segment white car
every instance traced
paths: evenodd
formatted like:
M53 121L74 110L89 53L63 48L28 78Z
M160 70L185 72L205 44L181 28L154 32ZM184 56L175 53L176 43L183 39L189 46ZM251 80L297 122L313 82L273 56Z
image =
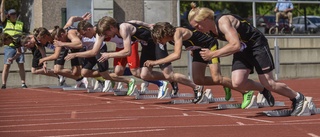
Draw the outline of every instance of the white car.
M300 16L296 17L293 18L293 25L295 28L295 32L293 33L306 33L304 34L309 33L307 34L312 33L320 33L320 16L309 16L311 15L307 16L307 33L305 30L305 21L304 16Z

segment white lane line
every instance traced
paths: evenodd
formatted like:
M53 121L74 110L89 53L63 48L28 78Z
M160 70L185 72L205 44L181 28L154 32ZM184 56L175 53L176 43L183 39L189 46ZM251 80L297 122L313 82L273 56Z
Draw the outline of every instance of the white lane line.
M55 90L55 92L48 90L36 89L32 89L32 90L45 92L56 93L61 94L65 94L77 96L87 97L92 98L101 99L114 101L121 102L125 102L135 104L145 104L143 103L131 101L127 101L115 99L104 97L100 97L92 96L84 94L68 94L68 92L56 92Z
M235 122L239 125L246 125L244 123L240 122Z
M116 132L112 132L96 133L80 134L63 135L49 136L43 136L46 137L70 137L85 136L91 136L102 135L106 135L121 134L137 133L150 132L156 132L163 131L166 129L155 129L151 130L140 130L128 131Z
M312 133L308 133L309 136L314 137L320 137L317 135Z
M144 107L140 107L140 109L146 109Z
M286 123L296 122L300 122L313 121L320 121L320 119L303 119L301 120L294 120L284 121L280 121Z
M127 118L129 119L119 119L103 120L97 120L85 121L69 122L61 122L51 123L47 123L31 124L27 124L11 125L6 125L0 126L1 128L16 127L20 127L33 126L37 126L52 125L59 125L72 124L87 123L99 123L104 122L117 121L121 121L136 120L135 118L130 118L132 119Z
M74 131L90 131L109 130L133 130L158 129L164 129L183 128L189 128L191 127L198 128L213 127L211 128L218 127L239 127L239 124L220 124L214 125L210 124L208 125L195 125L177 126L158 126L150 127L152 126L142 127L136 127L138 126L132 127L128 127L110 128L90 128L80 129L82 128L69 129L63 128L65 129L52 129L34 130L15 130L17 129L11 130L5 130L1 131L0 129L0 133L20 133L39 132L55 132ZM289 124L279 123L270 124L268 123L265 123L261 124L246 124L242 126L273 126L271 127L278 126L286 126ZM300 124L307 125L316 125L320 124L320 123L292 123L289 125L302 125ZM310 133L308 134L312 135L314 135L316 134ZM315 137L320 137L316 135Z
M190 116L186 113L183 113L183 116Z
M206 114L214 115L218 116L222 116L227 117L241 119L255 121L269 123L275 123L274 121L262 120L253 118L249 118L237 116L226 114L222 114L211 112L197 111L193 111L196 112ZM168 107L164 106L154 105L156 106L164 108L167 108L181 110L188 110L186 109L172 107Z
M177 115L165 115L161 116L151 115L145 115L141 116L121 116L103 117L99 117L81 118L77 118L77 120L94 120L117 119L125 119L136 118L134 119L145 118L179 118L183 117L185 116ZM20 119L4 120L0 119L1 122L18 122L20 121L29 122L48 121L54 121L71 120L68 118L52 118L42 119L30 118L26 118L24 119ZM191 117L197 117L206 116L208 115L199 114L197 115L187 115ZM66 113L63 114L67 116L71 114L71 112L70 112ZM77 114L79 114L82 112L77 111ZM25 115L23 116L27 116L29 115Z

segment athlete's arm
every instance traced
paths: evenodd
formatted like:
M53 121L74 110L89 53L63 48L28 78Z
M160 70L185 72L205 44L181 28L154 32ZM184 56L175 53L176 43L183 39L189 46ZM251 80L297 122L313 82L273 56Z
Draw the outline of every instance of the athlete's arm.
M4 22L6 20L5 7L5 1L7 0L2 0L1 3L0 7L1 17L1 22Z
M56 42L55 45L60 46L62 46L74 49L81 49L82 47L82 43L80 39L77 35L77 30L73 29L75 30L69 30L67 36L69 40L70 38L71 42Z
M211 59L217 57L223 57L231 55L239 51L240 51L240 42L237 30L236 29L234 25L233 27L231 20L227 17L223 17L219 19L219 27L221 31L225 36L226 39L228 43L220 49L217 49L219 50L209 52L209 49L202 49L201 53L200 51L202 58L204 52L211 54L210 55L210 57L205 59L206 60Z
M44 57L39 60L39 64L41 64L47 61L50 61L58 59L61 49L61 47L55 47L54 52L54 53L49 56Z
M92 15L88 12L85 13L85 14L80 17L81 16L71 16L63 28L64 28L64 29L68 27L73 26L73 23L76 22L84 20L89 20L90 19Z
M101 35L96 34L96 40L94 44L92 49L91 50L87 50L82 52L70 53L65 57L65 60L70 60L76 57L86 58L93 57L99 53L101 45L102 45L105 38L105 36L103 35L99 36Z
M153 24L149 24L145 22L136 20L132 20L128 21L128 22L136 24L147 27L151 29L153 29L151 28L155 25Z
M134 27L130 24L124 23L122 23L119 28L119 32L121 37L122 37L123 41L123 46L125 47L121 50L117 52L103 53L104 55L102 56L107 56L109 58L121 58L126 57L131 55L131 34Z
M167 57L157 60L156 60L154 65L158 65L167 63L172 62L181 58L182 49L183 43L183 33L178 29L177 29L173 37L174 39L174 49L173 53L169 54Z
M46 53L44 49L45 47L40 46L38 47L41 54L42 58L46 57Z

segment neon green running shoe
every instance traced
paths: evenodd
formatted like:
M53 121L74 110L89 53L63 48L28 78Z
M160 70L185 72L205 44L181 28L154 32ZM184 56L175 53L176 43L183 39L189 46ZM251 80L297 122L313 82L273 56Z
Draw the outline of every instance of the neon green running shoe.
M244 109L249 106L247 105L250 105L251 101L251 100L253 96L254 91L253 90L249 90L247 93L243 94L243 101L241 105L241 108Z
M232 95L231 90L231 89L227 87L223 87L225 92L225 100L228 101L229 101Z
M116 84L114 80L113 82L111 79L111 87L114 88Z
M135 83L135 79L131 78L128 85L128 90L127 95L130 96L133 94Z

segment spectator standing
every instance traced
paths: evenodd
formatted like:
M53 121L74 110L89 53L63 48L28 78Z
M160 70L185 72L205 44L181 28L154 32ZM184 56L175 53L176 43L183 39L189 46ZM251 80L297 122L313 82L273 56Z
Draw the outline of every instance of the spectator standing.
M17 65L18 63L19 72L22 84L22 88L27 88L27 86L25 83L25 78L24 59L24 49L18 46L13 43L9 43L11 44L5 46L4 53L4 65L2 75L2 89L5 89L10 67L13 59L16 59ZM15 9L12 9L8 10L7 16L5 13L5 1L7 0L2 0L0 9L1 13L1 21L3 25L3 32L8 34L13 37L14 35L21 34L24 30L24 26L23 22L17 20L17 13Z

